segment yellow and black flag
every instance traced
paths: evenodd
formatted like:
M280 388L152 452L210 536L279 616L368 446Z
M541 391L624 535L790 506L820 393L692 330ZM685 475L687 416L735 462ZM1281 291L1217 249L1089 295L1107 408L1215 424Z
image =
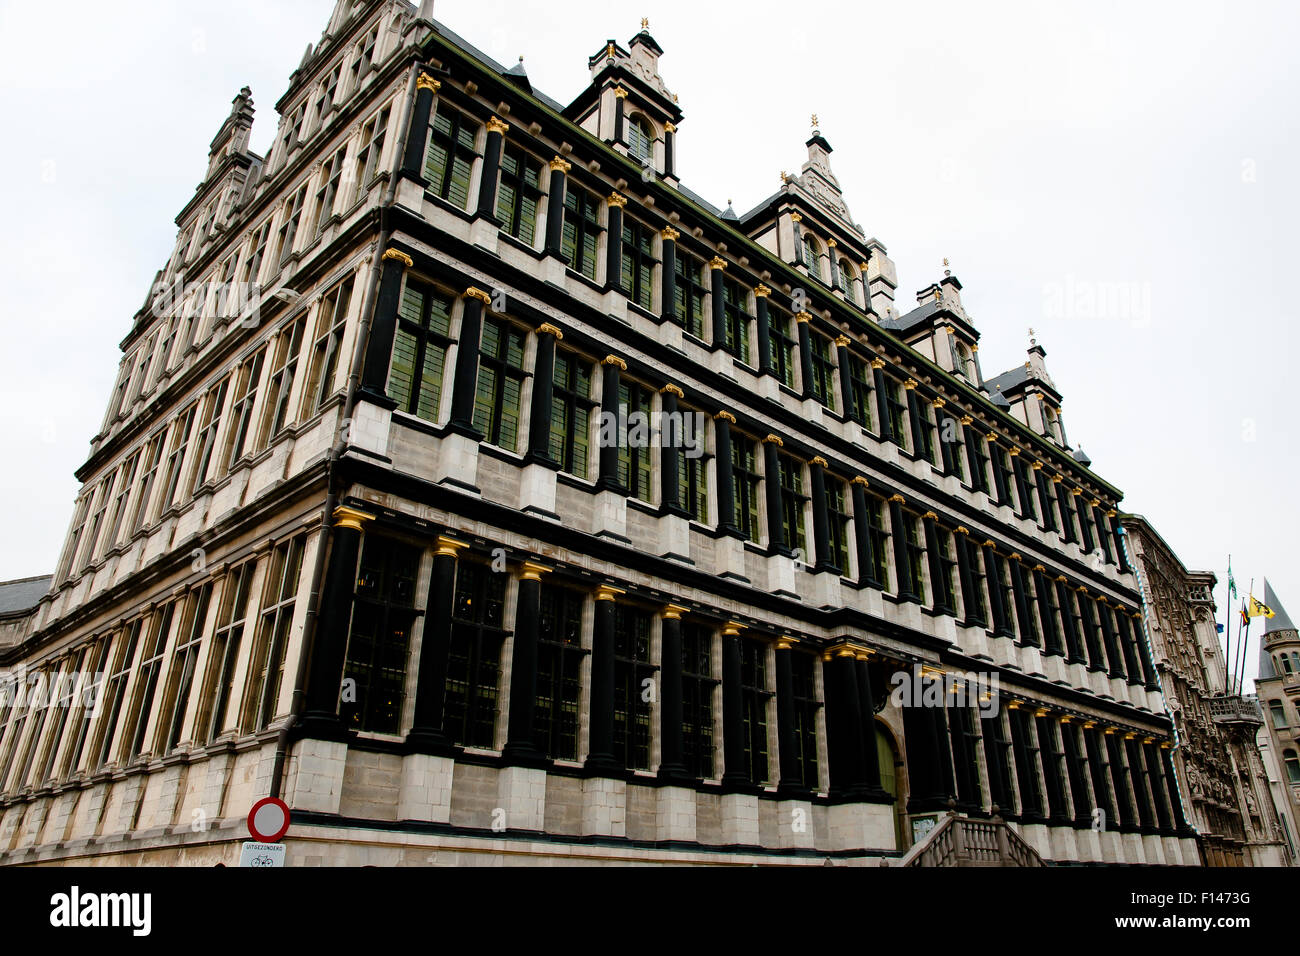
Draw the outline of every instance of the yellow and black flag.
M1258 617L1273 618L1275 615L1275 611L1267 605L1260 602L1251 595L1249 598L1249 606L1248 617Z

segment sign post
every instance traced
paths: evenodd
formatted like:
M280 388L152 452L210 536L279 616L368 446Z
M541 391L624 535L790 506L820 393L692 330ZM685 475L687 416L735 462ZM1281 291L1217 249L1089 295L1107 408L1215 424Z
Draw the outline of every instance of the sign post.
M257 802L250 811L247 820L248 830L255 840L242 844L239 866L253 868L280 868L284 866L287 849L279 842L288 830L290 821L289 809L284 802L276 798L267 797Z

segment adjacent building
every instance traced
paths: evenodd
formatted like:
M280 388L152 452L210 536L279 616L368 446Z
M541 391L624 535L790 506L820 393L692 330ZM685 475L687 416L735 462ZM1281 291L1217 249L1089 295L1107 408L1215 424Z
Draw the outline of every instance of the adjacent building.
M713 206L684 186L676 154L686 112L659 72L662 50L647 29L595 49L588 86L565 105L534 89L522 65L500 66L433 18L432 3L341 0L277 103L278 134L265 157L248 148L255 103L245 88L212 141L203 183L178 217L177 247L125 337L120 375L88 458L60 566L22 641L0 652L0 666L35 675L56 693L6 697L0 712L0 862L233 864L251 804L270 793L292 806L288 865L583 861L800 864L901 862L956 817L1013 830L1018 861L1198 864L1173 758L1176 735L1164 708L1117 512L1122 494L1069 445L1043 348L1034 343L1023 367L985 381L961 283L947 272L906 303L888 250L852 217L824 135L814 128L802 168L746 214Z
M1300 854L1298 822L1300 818L1300 636L1276 594L1265 579L1264 602L1274 613L1273 618L1266 618L1256 683L1259 699L1267 713L1267 720L1259 731L1259 745L1270 765L1272 786L1270 805L1275 805L1294 859Z
M1273 806L1265 765L1254 738L1264 722L1258 698L1244 695L1229 683L1229 669L1219 638L1212 592L1217 579L1212 573L1189 571L1144 517L1124 514L1123 527L1142 585L1146 626L1163 694L1175 728L1175 767L1206 866L1290 866L1292 856L1286 831Z

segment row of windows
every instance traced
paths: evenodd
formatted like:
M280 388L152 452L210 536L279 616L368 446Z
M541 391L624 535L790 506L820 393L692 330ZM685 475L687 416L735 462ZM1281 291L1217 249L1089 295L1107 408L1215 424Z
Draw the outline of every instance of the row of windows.
M59 583L82 571L175 508L184 505L214 481L219 481L243 460L266 449L285 430L318 414L323 404L341 387L343 337L353 298L354 277L350 277L329 290L313 313L307 312L280 325L265 342L127 454L120 464L86 489L75 508L72 527L56 577Z
M979 805L981 744L992 801L1031 814L1067 816L1066 789L1073 791L1075 814L1090 818L1093 805L1119 806L1122 823L1138 823L1169 823L1158 759L1133 742L1090 736L1095 732L1015 709L983 720L983 732L969 709L948 707L948 729L959 797ZM415 606L421 569L421 550L379 537L368 537L363 548L346 668L359 687L356 702L344 704L343 715L357 730L399 735L406 726L412 631L422 612ZM512 633L509 608L515 599L511 577L468 559L457 564L443 727L458 746L499 749L504 731L500 703L504 692L503 653ZM585 593L548 580L541 585L534 744L551 760L576 761L584 757L583 715L588 707L595 600ZM614 612L615 666L614 740L616 760L627 769L653 770L657 696L652 690L661 668L651 611L620 602ZM705 623L682 623L683 740L687 771L699 780L715 778L721 737L720 640L718 628ZM739 637L742 732L745 775L755 784L773 783L775 764L771 741L775 723L774 651L769 641ZM815 788L821 785L818 753L821 701L818 657L792 651L793 733L800 783ZM1094 789L1105 789L1097 804L1086 792L1086 775ZM911 722L929 711L909 708L904 720ZM917 761L912 787L926 786ZM1021 787L1012 794L1012 759ZM908 739L927 740L925 733L909 730ZM1098 750L1102 738L1112 747Z
M344 676L355 683L356 697L343 703L340 715L357 730L385 734L401 733L411 681L412 633L423 613L417 606L422 554L419 548L369 535L362 550ZM510 576L464 559L457 563L442 727L458 746L497 749L503 732L500 704L504 694L503 653L512 633L510 608L515 599ZM541 585L534 744L551 760L576 761L584 757L583 715L589 707L594 601L589 594L547 581ZM616 759L628 770L651 770L658 722L654 710L661 665L652 611L621 602L614 610L614 747ZM682 626L683 749L688 772L698 779L715 778L721 735L720 629L710 625L686 621ZM745 722L746 771L753 783L769 783L775 770L768 733L775 728L775 679L769 656L775 652L767 641L741 636L741 693ZM816 656L795 650L793 657L795 728L802 783L819 787Z
M761 441L732 428L730 465L733 494L730 515L718 514L716 448L707 429L704 435L692 436L695 451L677 454L677 500L665 501L659 456L653 453L652 442L619 442L617 482L632 496L652 504L673 505L703 524L730 524L755 544L772 544L763 483L768 479L766 458ZM389 394L403 411L436 423L442 420L457 301L451 294L409 279L402 297L389 381ZM828 474L824 483L828 513L830 562L846 575L866 576L887 591L895 581L899 592L925 602L929 564L920 517L913 514L905 524L907 575L890 574L889 524L883 501L872 494L866 495L871 538L870 567L860 569L850 530L853 512L847 483ZM523 407L523 383L527 378L525 333L506 317L486 317L480 343L474 422L488 442L519 453L527 419ZM557 345L547 445L563 471L588 481L597 467L600 432L597 363L575 352ZM777 454L782 542L790 551L812 554L808 533L813 505L806 463L782 451ZM943 573L930 586L938 589L934 605L956 612L953 580L958 562L950 531L941 529L935 548ZM649 417L661 408L655 390L619 377L619 422ZM974 596L966 618L1002 626L986 616L984 607L1011 608L1010 600L989 602ZM1023 626L1024 639L1037 643L1042 629L1037 622ZM984 442L970 442L966 445L987 456ZM681 406L686 421L696 421L692 408ZM1032 581L1027 587L1031 607L1036 602ZM975 572L981 581L984 575L976 553ZM1005 559L999 557L1001 573L1006 578ZM974 458L981 468L986 459ZM1106 534L1099 539L1109 548Z
M1003 807L1016 807L1021 815L1059 819L1092 820L1095 808L1105 811L1108 820L1124 826L1178 827L1185 822L1176 810L1176 786L1155 745L1071 723L1058 724L1051 716L1035 716L1023 708L981 720L991 802ZM965 736L969 728L953 726L954 752L958 751L958 736Z
M382 159L389 136L391 106L384 106L360 126L357 134L326 159L319 172L290 194L213 272L209 281L181 291L183 297L141 345L124 359L110 404L105 427L129 413L139 399L147 395L191 352L207 345L222 320L240 320L254 305L252 286L270 284L292 256L311 246L334 218L360 202L383 168Z
M265 556L243 562L215 580L205 581L111 633L99 636L43 667L38 678L41 693L5 694L0 709L0 792L11 792L97 771L108 765L125 766L147 757L165 755L190 742L200 747L228 733L246 735L266 729L287 704L284 667L292 634L302 630L296 618L307 537L301 535L273 547Z

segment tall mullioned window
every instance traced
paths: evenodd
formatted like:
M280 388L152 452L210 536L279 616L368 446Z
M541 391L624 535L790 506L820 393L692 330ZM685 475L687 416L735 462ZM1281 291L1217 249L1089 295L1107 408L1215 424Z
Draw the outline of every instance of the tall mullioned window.
M213 476L212 464L221 417L230 380L229 375L207 392L204 398L196 442L195 462L185 497L190 497Z
M907 404L903 396L905 391L901 384L893 380L886 380L886 399L894 440L897 445L905 451L910 450L910 443L907 425Z
M615 610L615 665L614 752L627 769L648 769L650 757L651 713L649 689L656 671L650 660L650 613L625 605L618 605Z
M231 410L225 460L227 470L233 469L250 449L249 439L252 429L252 414L257 398L266 351L265 345L251 357L243 362L235 374L235 399Z
M921 526L921 518L904 511L903 517L909 577L911 582L911 592L921 604L926 602L926 592L924 574L926 551L925 542Z
M259 449L266 447L273 438L291 423L289 404L297 371L302 341L305 333L306 321L305 316L293 322L282 330L276 339L273 362L257 445Z
M562 257L571 269L594 281L597 277L599 238L603 230L600 224L600 202L594 194L570 182L566 190L561 248Z
M867 512L868 535L870 543L872 566L870 570L871 580L883 590L890 591L889 554L890 533L886 526L885 517L885 504L881 499L868 493L865 497Z
M735 280L725 279L722 284L725 327L725 347L736 359L745 364L749 364L751 360L750 331L751 316L748 311L747 303L749 292Z
M505 635L504 616L506 576L492 572L490 566L460 560L458 567L452 618L452 636L446 688L444 727L458 745L489 748L494 747L500 676L500 658Z
M938 550L938 561L940 569L940 578L934 585L936 607L951 613L956 612L956 592L955 581L957 574L957 562L953 553L952 534L945 529L936 529L936 538Z
M391 109L386 107L375 117L369 120L363 128L360 147L355 161L352 204L356 204L365 194L378 174L387 134Z
M488 318L483 323L480 349L474 418L474 427L485 436L485 442L513 451L517 451L523 383L527 374L524 368L525 333L504 319Z
M285 657L294 615L306 537L300 536L276 547L272 552L270 566L265 585L260 620L250 659L241 726L244 733L252 733L266 728L277 714Z
M583 479L588 478L591 439L590 434L591 413L596 404L592 397L593 364L575 353L557 348L555 356L549 455L563 471Z
M419 548L378 536L367 536L358 570L344 674L346 688L354 693L342 697L341 715L347 725L363 732L394 734L400 732L411 631L416 621L415 594L421 555ZM277 592L278 603L269 609L262 625L268 642L274 639L275 629L288 626L292 618L288 578L282 571ZM276 706L266 699L279 689L265 684L269 669L257 668L263 672L256 687L267 690L255 706L267 719L266 708ZM301 563L301 554L286 554L286 562ZM288 610L289 623L280 621L282 610ZM257 714L247 713L250 723Z
M758 469L756 442L748 437L732 432L732 460L734 508L733 522L753 543L759 543L761 539L759 504L759 485L761 480Z
M431 123L431 131L425 159L424 178L429 181L429 192L463 210L468 207L473 165L478 156L476 145L480 126L476 121L455 109L441 105Z
M636 383L621 381L619 387L620 419L627 431L627 440L620 443L618 450L618 476L620 484L634 497L647 502L651 500L652 492L651 482L652 474L653 451L648 431L652 407L650 390ZM637 428L637 422L645 422L645 428Z
M752 784L761 785L769 782L768 702L774 696L768 687L768 647L765 643L741 636L741 687L743 742L746 775Z
M133 696L120 744L119 756L123 764L127 764L144 753L147 728L152 711L162 664L177 607L180 602L172 601L153 614L138 670Z
M144 623L144 618L138 618L127 625L117 641L112 671L105 681L102 717L96 729L95 741L91 753L91 767L98 769L108 762L125 698L128 680L135 667L135 657Z
M811 333L809 337L811 352L812 379L808 392L819 402L831 411L836 411L834 373L837 362L833 345L829 339L817 333Z
M631 300L643 309L650 310L653 306L654 272L657 261L653 252L655 232L643 224L625 216L623 222L621 247L620 278L621 287Z
M817 734L817 712L820 707L816 692L813 655L792 651L791 667L793 679L794 738L797 764L801 776L796 782L811 790L818 790L819 780Z
M692 519L705 524L709 523L708 492L708 466L711 456L705 453L705 436L702 430L691 424L688 431L684 425L683 440L689 440L691 447L679 449L677 457L678 467L678 504ZM680 411L684 423L696 422L695 413L683 407Z
M397 403L400 410L432 422L437 422L445 378L447 353L452 341L450 334L453 298L430 286L408 280L398 311L398 320L388 384L388 395Z
M209 743L222 734L226 724L226 712L232 695L235 671L246 625L255 561L247 561L226 576L203 692L204 709L194 740Z
M166 513L172 506L180 503L179 494L182 468L189 444L197 409L196 402L179 415L173 427L163 474L163 479L156 512L158 516ZM90 541L93 548L95 537L93 533ZM97 525L93 530L97 533Z
M541 194L541 163L513 145L503 150L496 215L506 233L531 247L535 243Z
M543 583L541 588L537 674L537 690L535 704L535 742L538 749L550 759L577 760L582 662L586 654L581 641L584 598L581 593Z
M855 421L863 427L869 429L873 428L872 406L873 372L867 361L851 353L848 360L849 378L847 390L849 407L845 411Z
M194 679L197 662L203 639L213 587L212 583L208 582L190 592L186 597L185 607L161 707L156 742L157 752L163 754L170 753L180 742Z
M805 508L808 498L804 490L804 463L781 453L778 457L779 473L778 478L782 493L782 525L786 546L791 550L807 555Z
M702 283L703 265L698 259L678 249L676 256L674 273L675 283L675 297L674 316L677 323L682 326L685 332L699 339L703 339L706 315L705 304L708 291Z
M770 365L778 380L786 386L793 389L796 385L795 371L797 364L795 357L796 340L793 329L794 320L791 315L778 307L769 304L769 337Z
M851 518L848 512L849 495L844 482L827 475L825 481L830 539L831 559L843 575L848 575L850 571Z
M644 164L652 161L655 138L654 130L649 121L642 117L630 118L626 125L626 136L629 155L638 162Z
M682 630L683 761L689 774L696 779L709 779L715 775L714 754L714 702L719 681L714 677L713 652L713 634L710 628L698 625L684 624Z
M805 234L803 238L802 261L811 276L821 281L825 280L820 246L814 237Z

